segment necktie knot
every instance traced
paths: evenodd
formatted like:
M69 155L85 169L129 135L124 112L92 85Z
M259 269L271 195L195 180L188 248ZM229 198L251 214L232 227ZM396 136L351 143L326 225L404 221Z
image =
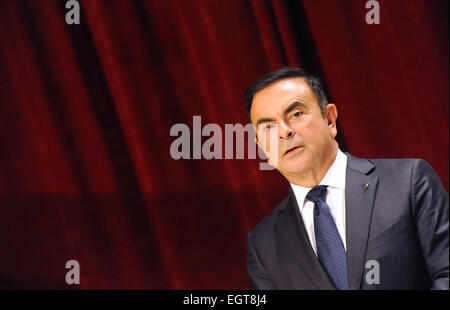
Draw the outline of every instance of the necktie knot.
M318 185L310 190L306 196L306 199L315 203L315 204L319 202L320 201L326 201L327 187L326 185Z

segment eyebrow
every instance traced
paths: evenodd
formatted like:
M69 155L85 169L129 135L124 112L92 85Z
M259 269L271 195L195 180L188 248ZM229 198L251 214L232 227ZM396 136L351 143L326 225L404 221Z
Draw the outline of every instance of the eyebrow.
M303 103L299 101L296 101L292 103L284 110L283 114L285 115L287 114L299 106L303 107L301 108L305 108L307 107L306 104Z
M271 121L275 121L275 119L271 118L262 118L257 121L257 126L262 123L271 122Z
M283 114L285 115L287 114L299 106L303 107L301 108L305 108L307 107L306 104L303 103L299 101L294 101L294 102L290 104L287 108L284 109ZM262 118L257 121L257 126L262 123L270 122L276 120L272 118Z

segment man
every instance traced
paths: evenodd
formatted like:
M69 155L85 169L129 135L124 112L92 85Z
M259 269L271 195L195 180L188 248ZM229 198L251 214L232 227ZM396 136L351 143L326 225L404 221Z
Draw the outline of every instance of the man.
M439 179L428 163L419 159L362 159L342 152L334 138L337 134L336 121L338 115L336 105L328 103L319 80L305 74L303 70L295 68L283 68L264 77L249 87L245 94L245 104L251 121L257 133L256 143L265 151L269 161L290 183L289 195L248 235L248 247L247 267L253 289L449 289L448 229L449 223L449 198Z

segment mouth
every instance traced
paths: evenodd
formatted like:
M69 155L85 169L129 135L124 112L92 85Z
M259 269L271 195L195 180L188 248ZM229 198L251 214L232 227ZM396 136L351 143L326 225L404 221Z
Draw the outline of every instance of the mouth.
M295 146L289 149L285 152L283 156L286 157L288 157L294 154L299 152L299 151L303 149L304 146L300 145L302 146Z

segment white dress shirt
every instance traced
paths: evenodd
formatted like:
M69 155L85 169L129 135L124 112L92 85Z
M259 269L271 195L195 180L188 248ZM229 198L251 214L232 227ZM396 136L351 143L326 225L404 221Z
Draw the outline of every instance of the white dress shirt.
M345 210L345 187L347 160L347 157L339 148L336 157L334 161L321 181L320 181L319 185L327 185L327 193L326 202L330 209L333 218L335 222L343 243L345 249L346 251ZM314 219L313 215L314 203L305 199L306 195L312 189L292 184L291 182L291 186L295 195L302 219L312 247L317 256L317 250L314 229Z

